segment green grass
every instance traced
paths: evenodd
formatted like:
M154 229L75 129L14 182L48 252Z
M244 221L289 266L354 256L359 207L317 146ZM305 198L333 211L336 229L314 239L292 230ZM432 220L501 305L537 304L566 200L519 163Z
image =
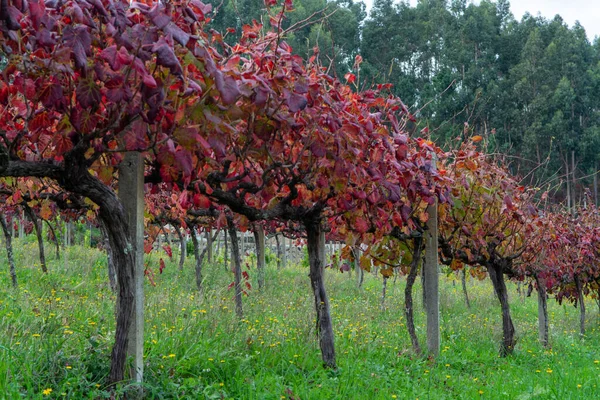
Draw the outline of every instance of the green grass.
M354 276L327 271L327 281L332 307L339 370L323 370L315 334L313 304L306 270L299 267L277 271L272 267L267 270L267 289L261 294L255 288L244 300L245 319L235 318L232 291L226 288L232 279L221 264L205 266L207 291L202 298L195 290L191 257L182 274L172 261L163 274L158 275L158 254L147 259L155 272L156 288L146 284L145 390L147 398L232 399L587 399L600 398L600 346L597 307L588 299L588 335L583 341L578 334L578 311L572 306L549 302L551 350L546 350L537 343L537 298L521 299L510 284L513 317L519 340L513 356L499 359L497 352L500 339L500 311L489 281L469 282L472 310L465 308L459 283L443 277L440 296L442 331L442 351L437 361L413 356L403 314L403 279L388 284L387 311L380 311L381 280L367 274L363 291L356 288ZM5 258L0 258L0 387L0 398L12 399L67 398L109 398L110 394L105 385L114 330L114 296L110 291L106 277L105 256L97 250L71 247L68 267L50 255L49 275L42 274L36 262L37 250L34 243L17 242L19 290L12 290ZM418 282L415 295L418 334L424 346L425 327Z

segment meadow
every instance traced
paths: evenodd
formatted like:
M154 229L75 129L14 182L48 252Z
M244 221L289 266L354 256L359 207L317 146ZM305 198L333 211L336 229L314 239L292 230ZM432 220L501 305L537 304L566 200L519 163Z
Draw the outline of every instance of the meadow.
M453 275L441 278L440 295L442 351L437 359L414 356L404 322L403 303L404 278L388 281L386 308L380 306L382 279L367 273L362 290L357 287L355 275L327 269L326 274L336 335L338 370L323 370L315 332L314 307L306 268L299 264L278 271L272 263L268 264L265 290L252 289L244 299L244 319L235 317L232 290L227 288L233 279L219 258L205 267L206 289L202 295L195 290L192 258L188 258L184 271L179 271L175 256L161 275L158 271L159 254L151 254L146 260L154 272L155 287L146 280L145 393L148 399L516 399L600 399L600 320L594 299L588 298L587 336L582 339L578 333L578 310L571 305L549 301L551 349L542 348L537 339L537 296L521 297L510 283L511 304L518 340L514 355L502 359L497 355L501 334L501 313L490 282L468 279L471 308L466 307L459 282ZM111 392L105 385L114 330L114 297L108 284L105 253L76 245L68 249L67 262L50 258L48 274L43 274L37 264L37 247L30 238L15 241L19 289L12 289L3 250L0 267L0 399L111 399ZM425 324L418 281L415 287L417 333L424 345ZM124 384L116 394L117 399L133 388Z

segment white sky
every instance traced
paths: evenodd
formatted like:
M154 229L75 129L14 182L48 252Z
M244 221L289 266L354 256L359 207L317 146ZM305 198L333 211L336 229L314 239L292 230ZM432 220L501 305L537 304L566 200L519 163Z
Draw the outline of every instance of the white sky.
M591 42L595 36L600 36L600 0L511 0L511 9L515 19L520 20L526 11L535 16L539 13L544 17L551 20L558 13L570 27L577 21L584 27ZM374 0L364 0L369 9ZM409 0L412 5L416 4L418 0Z

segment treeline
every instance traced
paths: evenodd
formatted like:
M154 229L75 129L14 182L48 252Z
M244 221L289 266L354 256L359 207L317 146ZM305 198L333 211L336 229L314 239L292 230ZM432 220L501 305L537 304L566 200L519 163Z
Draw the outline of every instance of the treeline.
M295 52L305 57L313 56L315 47L319 48L319 61L342 80L347 72L355 73L357 88L363 90L377 83L393 83L392 91L402 99L417 118L418 125L413 127L415 132L428 127L437 142L448 147L467 130L482 135L487 143L488 151L504 154L512 172L528 183L549 190L555 200L573 204L581 201L586 188L590 188L597 201L597 174L600 158L600 120L597 111L600 107L600 40L590 43L582 26L577 24L570 28L558 15L551 20L527 14L519 22L511 15L509 2L484 0L477 4L467 4L467 0L420 0L414 8L407 1L376 0L368 15L364 3L350 0L295 0L284 25L292 29L286 39ZM223 33L230 26L230 37L238 36L242 25L255 19L269 26L262 1L214 0L216 14L212 26ZM364 61L356 69L355 58L359 54Z

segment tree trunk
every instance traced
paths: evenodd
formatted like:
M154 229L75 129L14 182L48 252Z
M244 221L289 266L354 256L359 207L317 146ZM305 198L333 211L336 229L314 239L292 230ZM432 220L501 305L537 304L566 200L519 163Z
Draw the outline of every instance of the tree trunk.
M584 297L583 290L583 286L579 277L576 273L574 277L577 292L579 308L580 308L580 336L583 337L585 336L585 321L586 313Z
M572 202L571 196L570 177L569 165L568 158L568 154L565 160L565 171L567 191L567 208L569 212L571 212Z
M275 236L277 252L277 269L280 270L281 270L282 266L282 256L281 245L278 232L277 234L276 232Z
M335 369L337 368L335 357L334 334L332 326L329 303L324 282L324 259L323 261L325 236L320 227L320 222L311 221L305 223L307 238L307 242L310 270L309 275L314 296L316 313L316 326L324 367Z
M231 240L232 252L232 258L234 277L235 299L235 304L236 314L239 318L243 317L242 297L241 276L241 263L240 254L237 235L236 228L232 217L228 216L227 219L228 225L228 229ZM210 239L210 234L208 236Z
M70 242L69 233L69 226L70 222L68 222L64 224L63 233L64 231L63 250L63 267L65 271L68 269L68 254L67 245L68 247Z
M230 270L228 269L229 259L228 261L229 256L228 241L229 243L228 237L228 233L227 229L224 229L224 259L225 269L226 271Z
M182 271L184 266L186 255L186 249L184 235L182 234L181 227L179 226L174 226L177 235L180 243L180 253L179 266L179 270Z
M500 349L500 355L504 357L512 353L514 349L515 341L515 331L511 316L507 289L501 267L496 265L489 265L487 269L496 294L501 304L502 315L503 337Z
M129 341L129 332L133 321L134 301L134 269L135 263L133 245L128 229L128 221L123 206L112 189L90 175L85 166L85 162L74 160L66 170L70 175L61 183L66 190L88 197L99 206L99 218L105 227L113 253L118 285L115 336L115 340L111 355L111 362L108 380L111 385L123 381Z
M258 286L259 290L263 290L265 283L265 237L263 227L259 224L254 224L253 235L254 233L256 255L257 259L257 272Z
M385 304L386 296L387 282L389 278L386 276L384 276L383 279L382 291L381 304L381 310L382 312L386 310Z
M422 353L416 333L414 322L414 311L412 291L418 272L419 263L422 251L422 238L414 238L413 241L414 246L413 257L405 289L405 314L407 322L407 327L414 351L419 355Z
M576 176L575 171L576 167L575 160L575 152L573 149L571 152L571 163L572 161L571 168L571 177L572 181L571 185L572 193L572 199L573 207L575 207L577 202L576 197L577 196L576 189Z
M597 208L598 206L598 165L597 161L594 165L593 185L594 197L594 203Z
M7 257L9 264L9 269L13 287L17 288L18 284L17 280L13 249L12 244L12 235L4 215L0 215L0 224L2 228L4 234L5 240L5 245L7 253Z
M467 308L469 309L471 308L466 282L466 267L462 267L464 268L461 271L461 277L462 289L464 296Z
M547 308L547 302L546 287L545 280L537 275L535 275L535 279L537 284L538 290L538 314L539 336L539 341L544 347L548 347L549 343L548 315Z
M197 236L196 230L194 225L189 225L190 230L190 234L193 246L194 251L195 263L195 274L197 290L201 293L203 290L202 264L202 259L199 248L199 242Z
M30 207L26 205L24 208L28 218L32 221L36 235L38 244L39 256L41 268L44 273L48 273L46 262L44 245L42 231L42 227L39 219Z
M110 287L112 292L114 293L117 291L118 287L117 283L116 272L114 264L114 257L112 253L112 248L111 248L108 236L107 231L103 224L100 224L104 237L104 241L107 253L107 266L109 282Z
M53 240L55 244L55 255L57 260L60 260L60 246L59 242L58 237L55 230L49 221L45 220L44 221L50 230L51 233L53 237Z

